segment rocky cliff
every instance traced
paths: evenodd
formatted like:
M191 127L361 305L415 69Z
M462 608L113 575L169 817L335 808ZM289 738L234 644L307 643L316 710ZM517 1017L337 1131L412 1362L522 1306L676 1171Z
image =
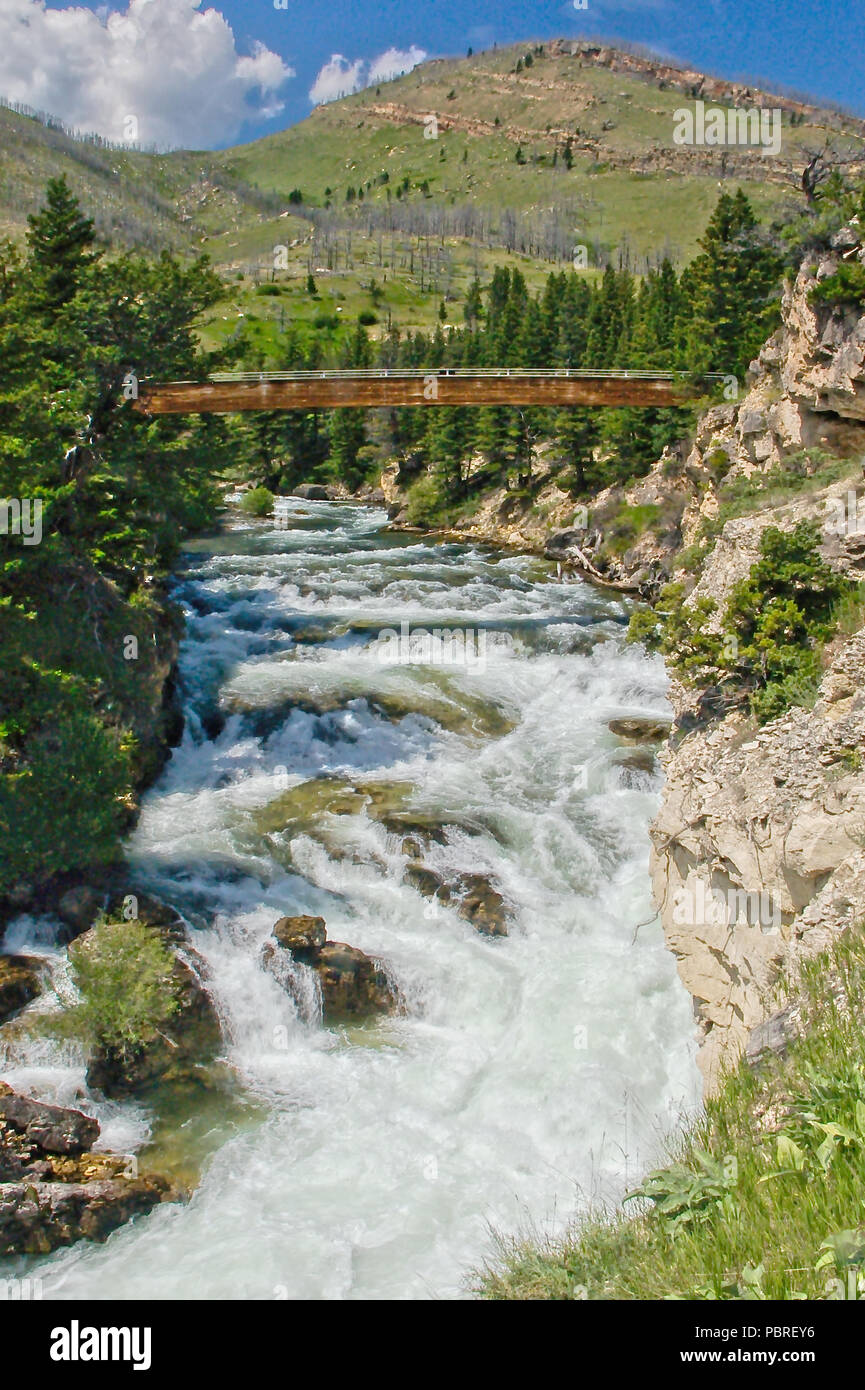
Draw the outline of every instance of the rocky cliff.
M794 974L798 960L823 948L833 936L865 914L865 631L838 635L826 650L819 697L813 708L795 708L760 729L740 711L708 723L696 716L695 695L673 682L674 732L663 759L666 777L661 809L652 829L652 879L666 938L693 999L700 1046L699 1059L708 1092L744 1049L753 1057L785 1035L770 1022L782 999L779 981ZM720 486L697 489L684 508L681 527L685 546L704 537L694 595L707 594L720 603L757 558L761 533L770 525L789 530L804 517L819 522L824 560L859 580L865 572L863 457L865 453L865 318L852 308L813 308L808 294L814 285L835 271L842 257L865 259L857 228L837 235L833 252L807 261L784 295L782 325L754 362L745 399L706 414L682 473L689 480L721 473ZM834 459L836 477L822 487L820 466L797 494L774 505L771 486L746 514L729 518L714 533L706 521L719 523L721 490L733 480L780 477L791 459L807 458L809 450ZM681 552L665 559L671 573L684 557Z

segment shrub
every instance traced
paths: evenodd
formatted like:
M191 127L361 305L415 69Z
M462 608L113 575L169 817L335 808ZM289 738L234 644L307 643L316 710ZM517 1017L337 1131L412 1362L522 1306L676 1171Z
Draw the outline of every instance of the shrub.
M243 512L249 516L258 517L268 516L273 512L274 496L266 487L260 486L245 493L240 504Z
M859 308L865 307L865 267L857 261L848 262L844 261L833 274L818 282L809 292L810 303L843 304Z
M651 608L640 608L632 614L629 623L626 640L630 643L639 643L645 646L651 651L657 651L660 647L663 634L663 623L661 615Z
M634 505L623 503L605 531L605 538L612 553L620 554L627 550L631 544L658 520L660 511L659 505L650 503Z
M359 323L364 326L371 326L377 324L379 321L377 316L374 312L367 310L359 312L358 319Z
M56 673L12 662L6 670L5 700L9 716L0 723L0 840L4 849L0 861L0 893L10 890L18 880L44 878L68 868L72 864L98 864L112 861L119 854L118 839L128 812L123 800L130 786L130 746L99 721L84 683Z
M418 479L408 491L406 505L406 520L409 525L431 525L438 521L443 502L439 488L433 475L425 475Z
M776 717L794 704L807 706L814 702L820 675L819 649L834 632L841 615L855 613L856 586L825 564L817 551L821 533L814 522L800 521L790 533L769 526L761 536L760 555L747 576L732 588L720 623L710 627L718 606L713 598L704 595L688 600L683 583L668 584L661 592L656 610L662 625L658 645L681 680L688 685L720 685L748 699L755 718L762 723ZM646 640L647 620L635 614L629 634L630 640Z
M157 1037L161 1026L177 1010L179 985L174 974L174 957L157 932L136 921L115 923L100 922L71 944L68 951L72 978L81 998L51 1023L56 1031L80 1038L88 1048L97 1048L127 1057L139 1052Z

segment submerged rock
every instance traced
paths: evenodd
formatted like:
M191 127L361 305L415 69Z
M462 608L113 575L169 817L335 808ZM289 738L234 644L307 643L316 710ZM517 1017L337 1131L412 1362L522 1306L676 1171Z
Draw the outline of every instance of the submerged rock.
M444 905L457 904L458 913L481 934L491 936L505 936L509 934L508 911L503 897L492 885L486 875L460 873L449 876L425 864L420 859L412 859L406 866L403 879L424 896L436 900Z
M254 815L256 828L262 835L291 828L296 835L316 830L323 815L346 816L358 814L365 809L369 815L378 818L402 808L411 793L411 784L404 782L374 782L354 784L334 778L313 778L289 789Z
M76 1110L46 1104L18 1094L0 1081L0 1257L24 1254L43 1254L83 1238L101 1241L132 1217L145 1213L164 1200L176 1200L181 1194L162 1177L138 1175L136 1161L125 1155L89 1153L100 1132L98 1121Z
M650 718L619 718L608 721L608 727L613 734L627 741L637 743L662 741L669 736L672 720L660 717Z
M0 956L0 1025L33 1000L40 992L40 979L36 962L26 957Z
M440 844L447 843L449 829L471 836L477 836L483 833L483 827L470 819L417 811L380 814L378 820L389 833L405 837L412 842L427 844L434 842ZM416 852L412 857L418 857Z

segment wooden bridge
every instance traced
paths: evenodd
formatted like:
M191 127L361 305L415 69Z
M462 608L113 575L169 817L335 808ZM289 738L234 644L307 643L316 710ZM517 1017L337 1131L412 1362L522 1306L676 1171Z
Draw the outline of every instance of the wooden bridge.
M510 405L516 406L673 407L703 394L720 376L695 377L682 372L612 370L493 368L442 368L434 369L368 369L214 374L203 382L140 382L133 407L148 415L325 409L354 407L461 406Z

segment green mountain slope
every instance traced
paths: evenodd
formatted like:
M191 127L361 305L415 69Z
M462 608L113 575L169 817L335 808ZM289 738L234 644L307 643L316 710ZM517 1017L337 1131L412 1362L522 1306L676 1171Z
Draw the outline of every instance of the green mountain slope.
M214 319L213 337L228 335L254 304L266 317L372 314L396 317L403 326L430 326L444 299L446 319L476 273L487 277L498 263L518 263L531 284L585 245L590 267L617 251L639 272L663 251L680 264L691 257L723 183L743 187L762 215L794 195L809 154L828 145L861 163L865 157L865 121L597 44L557 41L426 63L403 77L317 109L301 124L247 145L215 153L152 154L103 146L0 107L0 232L20 236L49 176L65 172L102 235L115 244L205 251L238 288ZM674 143L674 112L699 96L708 104L783 108L781 150L776 154L740 147L681 146ZM255 284L275 276L286 282L279 305L250 298ZM316 276L318 298L305 293L309 273Z

